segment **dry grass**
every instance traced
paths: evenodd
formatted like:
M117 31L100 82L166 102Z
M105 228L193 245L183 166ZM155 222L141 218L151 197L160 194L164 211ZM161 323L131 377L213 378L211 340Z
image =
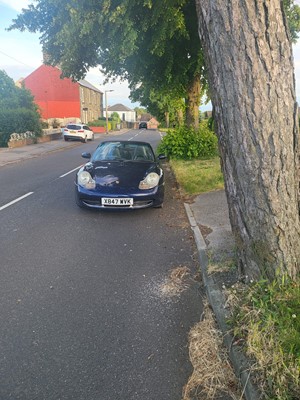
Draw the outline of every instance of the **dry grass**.
M160 293L164 296L171 297L178 296L190 286L189 281L191 276L189 268L185 266L180 266L170 271L170 274L160 286L159 289Z
M193 373L184 389L183 400L195 400L230 399L239 399L242 397L238 393L238 382L229 361L226 351L222 344L222 338L220 333L216 328L215 320L211 311L207 304L205 306L205 317L202 321L195 325L190 332L189 337L189 345L190 359L194 369Z
M234 268L235 267L235 263L233 259L229 259L222 262L216 263L210 263L207 268L207 273L210 275L221 272L228 272Z

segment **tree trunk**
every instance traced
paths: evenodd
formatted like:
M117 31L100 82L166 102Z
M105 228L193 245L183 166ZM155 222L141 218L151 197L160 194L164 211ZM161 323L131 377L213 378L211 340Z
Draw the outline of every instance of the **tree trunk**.
M165 111L165 119L166 127L169 128L169 112L167 111Z
M181 109L180 108L177 112L177 117L178 125L180 126L184 125L184 121L183 110Z
M288 26L283 15L282 2L278 0L196 0L200 37L205 53L220 151L231 223L243 272L247 276L256 278L261 275L272 279L277 269L281 274L286 272L293 277L300 271L299 175L299 138L292 51L288 35Z
M200 95L200 76L196 75L190 84L188 91L186 102L186 125L198 129L199 125L199 117Z

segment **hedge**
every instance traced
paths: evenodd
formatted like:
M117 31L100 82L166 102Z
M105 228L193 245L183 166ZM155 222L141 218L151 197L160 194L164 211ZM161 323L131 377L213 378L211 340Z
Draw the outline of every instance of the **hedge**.
M42 132L41 125L38 113L34 111L23 108L19 108L12 110L8 109L0 110L0 147L7 147L10 137L11 133L23 133L29 131L34 133L36 137L40 136Z

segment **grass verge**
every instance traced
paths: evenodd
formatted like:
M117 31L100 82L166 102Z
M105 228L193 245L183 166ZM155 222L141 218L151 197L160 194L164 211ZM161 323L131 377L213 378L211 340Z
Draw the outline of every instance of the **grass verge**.
M254 361L253 366L254 374L257 378L258 385L265 399L288 400L295 400L300 398L300 277L293 281L286 277L276 278L272 283L263 280L249 285L238 285L229 291L229 303L233 312L230 323L237 338L245 343L245 350L249 357Z
M228 303L232 312L231 326L238 343L244 343L244 350L253 362L253 375L256 379L256 383L266 400L300 400L300 277L293 281L284 276L271 282L262 281L248 285L237 284L229 290ZM188 195L195 195L223 188L223 177L220 169L219 158L203 160L199 159L187 161L183 160L171 160L170 163L183 194ZM207 377L206 371L195 372L186 389L184 400L198 398L197 394L201 393L199 398L214 398L216 392L211 392L210 379L214 376L218 376L218 365L216 370L210 372ZM209 341L204 344L202 340L202 324L199 338L196 331L191 332L192 347L200 346L201 350L209 348ZM192 363L201 364L202 354L197 354L191 357ZM219 386L215 381L213 385ZM211 272L215 272L214 268Z
M222 173L220 167L220 161L218 156L210 159L201 159L185 160L171 159L170 162L171 167L175 174L178 183L180 187L185 193L183 194L194 195L215 190L224 189L224 182Z

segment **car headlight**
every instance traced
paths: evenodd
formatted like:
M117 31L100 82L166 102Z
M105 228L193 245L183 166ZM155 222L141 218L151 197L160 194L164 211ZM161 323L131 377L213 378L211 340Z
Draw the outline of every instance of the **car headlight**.
M93 180L89 172L85 171L80 171L78 174L78 183L81 187L82 186L87 189L94 189L96 185L95 180Z
M151 189L157 186L159 182L160 177L157 173L151 172L146 176L144 180L142 180L139 184L139 189Z

